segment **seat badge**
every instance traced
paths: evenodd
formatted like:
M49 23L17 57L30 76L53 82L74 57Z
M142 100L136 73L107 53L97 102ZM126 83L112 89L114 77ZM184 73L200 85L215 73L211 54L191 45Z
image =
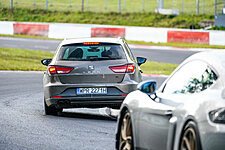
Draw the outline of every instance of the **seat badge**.
M94 69L94 67L95 66L92 65L88 66L88 70L91 71L95 70Z

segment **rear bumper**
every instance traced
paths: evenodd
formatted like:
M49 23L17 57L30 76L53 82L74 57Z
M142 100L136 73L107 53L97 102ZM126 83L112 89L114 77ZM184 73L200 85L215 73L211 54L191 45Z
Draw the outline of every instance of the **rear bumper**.
M67 90L70 89L82 88L91 87L98 87L115 88L117 89L121 92L119 93L125 93L127 94L131 92L132 91L136 90L137 84L139 83L135 82L118 83L116 84L62 84L58 82L56 83L51 83L44 85L44 94L46 98L51 98L49 97L55 96L61 94ZM73 94L69 93L71 94L67 96L73 96Z
M45 81L44 84L44 95L47 106L51 106L55 105L56 107L63 108L80 108L78 107L96 108L105 107L120 108L121 104L125 98L124 95L126 95L130 92L136 90L137 84L139 84L135 81L129 80L130 81L125 81L121 83L98 83L92 84L94 83L86 84L63 84L59 82L55 82L53 83L49 82L45 84ZM79 95L77 92L77 88L91 88L103 87L107 88L107 95L95 94ZM55 98L54 99L51 97L60 97L59 99Z
M59 108L79 108L83 107L90 108L99 108L103 107L118 108L116 109L120 108L121 105L125 97L119 96L96 96L94 97L71 97L53 98L55 99L51 98L45 100L47 105L49 106L53 106Z

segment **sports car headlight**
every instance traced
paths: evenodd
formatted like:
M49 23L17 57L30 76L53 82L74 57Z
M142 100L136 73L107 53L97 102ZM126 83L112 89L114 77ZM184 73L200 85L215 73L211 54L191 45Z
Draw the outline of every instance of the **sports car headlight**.
M220 123L225 124L225 108L221 108L214 110L210 112L209 113L209 117L212 122L216 123Z

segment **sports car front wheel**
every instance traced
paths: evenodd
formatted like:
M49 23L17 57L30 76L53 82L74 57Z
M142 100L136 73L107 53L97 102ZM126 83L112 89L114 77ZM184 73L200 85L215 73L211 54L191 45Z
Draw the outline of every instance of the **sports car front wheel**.
M121 125L119 139L119 150L132 150L134 149L133 146L132 128L132 124L130 115L131 114L127 111L126 110L122 117L121 121Z
M189 121L191 122L188 122L183 131L180 145L180 150L201 150L200 138L198 132L196 123L192 122L194 121Z

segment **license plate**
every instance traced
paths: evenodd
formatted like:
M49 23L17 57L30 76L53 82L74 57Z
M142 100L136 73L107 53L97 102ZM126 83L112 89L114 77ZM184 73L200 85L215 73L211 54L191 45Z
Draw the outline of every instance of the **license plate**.
M107 88L77 88L77 94L107 94Z

